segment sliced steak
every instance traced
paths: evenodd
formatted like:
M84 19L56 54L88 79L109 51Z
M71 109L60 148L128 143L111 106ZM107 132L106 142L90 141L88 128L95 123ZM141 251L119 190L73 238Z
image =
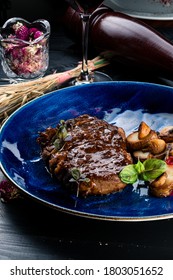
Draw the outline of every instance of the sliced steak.
M43 159L45 160L49 169L50 173L69 188L78 188L79 193L85 196L88 195L106 194L118 191L122 189L126 186L119 178L119 173L123 167L133 162L131 156L126 149L126 139L124 130L116 126L109 124L105 121L89 115L81 115L79 117L65 121L58 125L57 128L47 128L45 132L41 132L37 140L41 146Z

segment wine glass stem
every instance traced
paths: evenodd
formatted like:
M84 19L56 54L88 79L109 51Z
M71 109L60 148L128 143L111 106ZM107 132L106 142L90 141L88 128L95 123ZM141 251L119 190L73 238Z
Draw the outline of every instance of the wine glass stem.
M79 16L81 16L82 24L82 48L83 54L82 65L81 76L81 80L88 81L90 80L90 77L88 69L88 41L89 27L89 23L90 15L84 12Z

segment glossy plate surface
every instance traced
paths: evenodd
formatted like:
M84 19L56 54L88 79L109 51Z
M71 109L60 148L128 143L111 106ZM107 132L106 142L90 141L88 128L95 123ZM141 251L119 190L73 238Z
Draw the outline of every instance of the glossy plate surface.
M17 186L23 191L30 196L50 207L76 215L97 219L131 221L140 221L162 219L173 217L173 197L163 198L156 198L149 195L147 187L128 186L121 192L103 196L92 196L85 198L76 198L76 195L72 195L59 184L51 178L45 167L44 163L40 157L40 148L36 142L38 135L38 131L43 131L49 126L55 126L60 120L72 118L85 113L96 116L109 122L124 128L127 135L136 128L142 120L149 124L153 129L158 130L167 125L172 125L173 117L173 89L170 87L138 82L103 82L87 85L75 86L55 91L32 101L28 103L13 113L3 126L1 130L0 140L1 154L1 168L5 175Z
M124 13L137 18L153 20L172 20L173 18L173 0L122 0L107 0L103 2L105 3L104 4L116 11Z

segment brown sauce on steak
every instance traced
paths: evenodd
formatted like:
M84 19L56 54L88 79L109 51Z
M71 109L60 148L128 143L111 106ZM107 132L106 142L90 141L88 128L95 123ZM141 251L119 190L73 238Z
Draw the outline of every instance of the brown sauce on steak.
M69 120L65 122L67 132L67 136L64 140L62 147L57 151L53 144L52 139L55 141L55 128L53 134L51 128L40 134L38 141L42 147L42 157L47 160L50 172L67 185L69 185L69 171L75 168L80 170L80 172L84 178L89 178L90 182L78 181L79 192L84 195L93 194L105 194L123 189L126 186L121 181L118 175L119 173L125 165L132 163L131 155L126 151L126 141L125 134L123 129L108 123L95 117L87 115L83 115L73 119Z

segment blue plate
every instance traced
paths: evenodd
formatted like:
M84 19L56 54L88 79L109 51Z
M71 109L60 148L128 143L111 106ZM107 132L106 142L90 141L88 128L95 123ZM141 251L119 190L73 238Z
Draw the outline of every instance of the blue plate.
M46 205L65 212L86 217L105 220L140 221L162 219L173 217L173 197L161 198L156 198L149 195L148 190L146 186L139 187L129 185L123 191L109 195L99 196L92 196L85 198L78 198L74 195L72 195L59 184L51 178L50 174L46 170L45 165L40 156L40 148L36 142L38 136L38 132L44 130L49 126L55 126L62 119L66 120L86 113L100 118L124 128L127 135L132 131L138 128L139 124L142 120L149 124L153 129L158 130L165 126L173 124L173 89L170 87L146 83L130 82L105 82L101 83L94 83L89 85L75 86L55 91L31 101L13 113L3 126L1 130L0 141L1 150L0 152L1 168L4 173L14 184L31 197L36 199Z

